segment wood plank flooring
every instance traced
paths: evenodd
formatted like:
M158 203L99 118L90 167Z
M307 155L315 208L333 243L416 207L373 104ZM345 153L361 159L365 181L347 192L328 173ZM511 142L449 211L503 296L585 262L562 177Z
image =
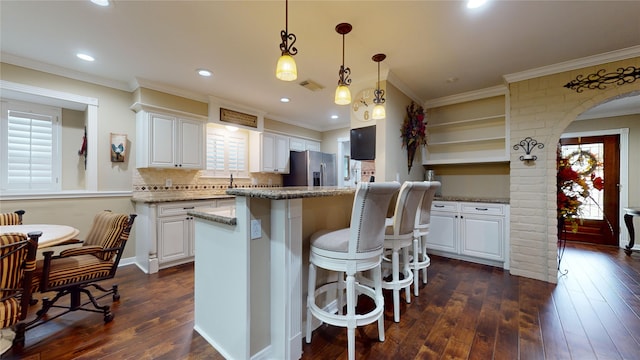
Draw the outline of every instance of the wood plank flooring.
M567 274L560 277L557 285L509 275L501 269L433 256L427 285L421 288L419 297L413 297L410 305L403 302L400 323L394 323L392 308L388 306L385 312L386 341L378 342L376 324L358 329L356 333L357 359L640 359L640 252L628 257L619 248L569 243L560 266ZM121 300L113 305L115 319L109 324L103 324L101 314L79 312L66 315L28 332L25 350L22 354L6 353L2 358L19 359L223 359L193 328L193 265L183 265L146 276L135 266L120 267L116 280L120 286ZM303 344L303 359L347 359L346 329L324 325L314 332L311 344Z

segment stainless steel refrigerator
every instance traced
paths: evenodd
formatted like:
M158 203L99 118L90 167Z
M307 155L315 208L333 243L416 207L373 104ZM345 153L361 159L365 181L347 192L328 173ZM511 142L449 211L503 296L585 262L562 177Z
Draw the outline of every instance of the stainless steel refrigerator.
M336 155L314 151L306 150L308 151L290 151L290 173L283 175L283 186L337 186L337 174Z

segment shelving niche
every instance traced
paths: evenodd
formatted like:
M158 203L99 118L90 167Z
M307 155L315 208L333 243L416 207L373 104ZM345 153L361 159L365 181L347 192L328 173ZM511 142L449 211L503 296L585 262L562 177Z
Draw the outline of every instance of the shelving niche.
M423 153L423 165L492 162L509 161L508 120L506 95L501 94L494 96L455 103L445 103L441 105L427 108L427 116L428 144Z

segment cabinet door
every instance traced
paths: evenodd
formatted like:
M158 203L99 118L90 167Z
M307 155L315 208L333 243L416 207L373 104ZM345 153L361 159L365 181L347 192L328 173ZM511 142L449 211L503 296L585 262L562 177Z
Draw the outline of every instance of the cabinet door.
M194 120L180 119L178 123L180 136L180 147L179 149L180 157L177 163L178 167L192 169L203 169L204 160L204 124L200 121Z
M504 261L504 218L496 216L486 216L463 214L461 221L461 254L492 260Z
M446 213L432 212L430 222L430 227L429 234L427 235L426 248L431 249L455 253L458 253L458 246L457 242L458 230L458 218L456 213Z
M179 216L167 217L158 219L158 259L160 263L168 262L185 258L190 256L190 226L193 226L192 221L189 220L187 215L181 215Z
M176 163L176 156L175 152L176 142L176 126L175 128L176 118L168 116L156 114L149 114L150 127L149 128L149 165L155 167L174 167Z
M261 140L261 148L262 152L261 157L262 165L260 170L266 172L274 172L276 168L276 162L275 143L276 139L274 134L263 133Z
M274 172L289 174L289 160L290 156L289 143L289 139L288 137L276 135L274 140L275 166Z

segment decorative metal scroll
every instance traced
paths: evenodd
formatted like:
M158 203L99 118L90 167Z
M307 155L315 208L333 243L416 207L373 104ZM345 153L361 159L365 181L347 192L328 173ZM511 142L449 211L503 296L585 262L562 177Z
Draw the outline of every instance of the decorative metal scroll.
M601 90L606 89L606 86L612 84L622 85L628 83L632 83L639 79L640 79L640 69L633 66L629 66L625 68L618 68L615 72L607 73L605 69L601 69L595 73L587 75L588 76L578 75L575 79L564 85L565 88L576 90L579 94L585 89L597 89Z
M525 151L525 155L520 156L519 159L522 161L533 161L537 160L537 156L531 155L531 151L536 147L540 149L544 148L544 144L538 142L530 137L526 137L526 138L520 141L519 144L514 145L513 148L515 150L519 150L521 147Z

